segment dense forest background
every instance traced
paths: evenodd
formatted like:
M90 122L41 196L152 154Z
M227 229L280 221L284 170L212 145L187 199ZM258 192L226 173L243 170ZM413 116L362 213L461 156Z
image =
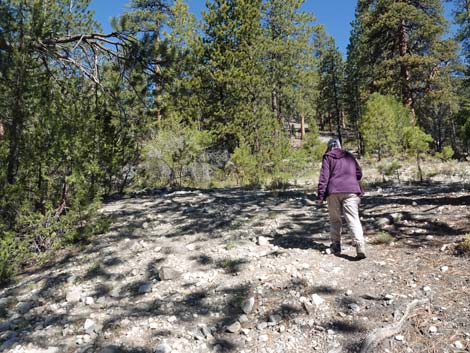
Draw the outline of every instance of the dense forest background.
M314 15L301 10L303 0L227 0L209 1L200 21L191 13L183 0L131 0L129 11L113 21L113 33L102 33L89 8L89 0L0 0L0 237L0 279L7 279L32 253L41 254L84 239L105 225L95 217L101 198L133 189L160 186L213 187L231 185L281 187L319 161L325 148L319 137L321 132L333 134L358 155L388 161L383 168L393 170L402 156L411 156L418 166L418 178L423 179L419 161L425 158L466 160L470 148L470 0L454 0L454 21L458 28L455 38L449 35L450 22L445 19L441 0L359 0L345 60L333 40L314 19Z

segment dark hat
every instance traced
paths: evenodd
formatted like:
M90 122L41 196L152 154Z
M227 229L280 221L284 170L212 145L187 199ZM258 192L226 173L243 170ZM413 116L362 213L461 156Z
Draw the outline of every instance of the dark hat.
M330 139L328 142L327 146L327 150L330 151L333 149L337 148L341 148L341 145L339 140L337 139Z

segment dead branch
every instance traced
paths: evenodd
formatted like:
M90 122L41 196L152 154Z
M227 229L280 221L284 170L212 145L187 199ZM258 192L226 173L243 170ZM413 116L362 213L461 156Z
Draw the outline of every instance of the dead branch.
M407 305L406 309L401 319L397 322L391 325L373 330L365 339L361 347L360 353L365 353L372 352L375 347L383 340L399 333L402 329L404 325L406 320L410 314L413 309L418 306L423 305L429 302L429 299L422 299L420 300L416 299Z

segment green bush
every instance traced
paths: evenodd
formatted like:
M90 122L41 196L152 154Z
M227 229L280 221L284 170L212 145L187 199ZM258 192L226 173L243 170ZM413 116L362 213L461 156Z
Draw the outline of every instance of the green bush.
M389 233L384 231L379 231L381 232L378 232L373 240L374 244L384 244L388 245L392 243L394 241L394 237Z
M448 161L454 156L454 152L451 146L445 146L442 151L435 154L435 157L444 161Z
M470 255L470 233L466 233L461 242L457 245L455 250L458 255Z
M360 132L363 137L365 146L365 152L375 154L379 160L388 155L393 155L398 152L403 129L411 125L412 119L412 115L410 110L404 106L392 96L384 96L377 93L372 94L367 102L365 113L360 123Z
M226 167L227 172L234 175L236 179L237 185L246 185L256 183L263 179L262 170L258 169L258 162L256 157L251 151L251 149L248 144L242 141L238 147L234 150Z
M399 171L402 167L402 166L398 161L394 160L390 161L392 162L387 162L379 164L377 168L379 172L382 176L383 181L386 182L386 176L391 177L391 176L395 176L399 182L400 180L400 176Z
M180 186L187 185L198 185L210 182L212 169L208 162L207 150L211 142L211 137L208 132L202 131L189 127L177 127L169 129L163 129L159 131L155 138L148 142L144 149L145 171L151 184Z
M25 246L23 242L15 236L15 232L2 232L0 236L0 283L6 282L10 277L14 275L21 263L25 256L26 252Z

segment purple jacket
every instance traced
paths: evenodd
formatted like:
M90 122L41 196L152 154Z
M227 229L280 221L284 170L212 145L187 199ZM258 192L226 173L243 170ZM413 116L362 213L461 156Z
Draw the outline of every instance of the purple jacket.
M349 152L339 149L334 149L324 154L322 164L318 186L318 200L323 201L330 193L339 193L344 192L362 195L363 193L362 189L359 183L362 177L362 172L360 167L353 155Z

